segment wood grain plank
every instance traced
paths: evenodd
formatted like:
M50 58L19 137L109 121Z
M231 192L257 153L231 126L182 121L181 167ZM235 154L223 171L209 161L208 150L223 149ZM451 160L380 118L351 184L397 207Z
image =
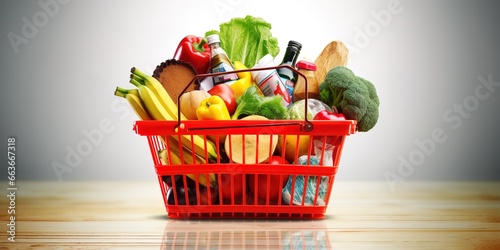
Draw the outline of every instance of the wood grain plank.
M156 182L19 182L16 200L16 243L8 243L5 229L1 233L0 249L26 249L32 247L39 249L216 249L224 248L251 249L303 249L307 247L321 249L500 249L500 182L414 182L402 183L396 192L392 192L384 182L335 182L326 219L309 221L243 220L171 220L167 218L160 191ZM1 221L8 221L7 209L8 201L4 195L0 200Z

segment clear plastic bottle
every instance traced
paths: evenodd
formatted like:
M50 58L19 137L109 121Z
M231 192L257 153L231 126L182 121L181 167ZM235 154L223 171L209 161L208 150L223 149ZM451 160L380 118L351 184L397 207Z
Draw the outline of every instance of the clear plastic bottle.
M275 69L271 69L265 70L252 71L252 76L258 86L265 96L270 96L281 95L283 98L282 104L286 107L291 103L291 97L284 85L280 77ZM269 54L260 59L259 62L252 68L261 68L277 66L274 62L274 58Z
M286 65L294 68L302 47L302 44L294 40L290 40L287 47L282 63L279 65ZM292 96L294 87L297 81L298 77L297 73L287 68L281 68L277 70L277 71L281 78L290 96Z
M228 57L226 53L220 46L220 37L216 34L214 34L207 37L207 38L211 53L211 62L210 73L216 73L234 71L234 67ZM225 74L213 77L213 81L214 85L224 83L230 85L236 81L238 77L236 73L228 73L230 74Z

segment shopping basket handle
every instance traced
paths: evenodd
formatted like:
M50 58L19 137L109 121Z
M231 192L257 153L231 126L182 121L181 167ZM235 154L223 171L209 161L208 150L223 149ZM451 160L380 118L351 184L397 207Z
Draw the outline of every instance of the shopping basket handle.
M305 91L305 107L308 107L308 86L307 79L304 74L298 71L294 68L288 65L281 65L277 66L256 68L251 68L239 70L230 71L226 72L208 73L204 74L198 74L194 77L192 79L179 95L178 98L177 103L180 104L180 98L195 81L202 79L206 77L211 77L228 74L244 72L248 72L264 70L276 70L282 68L287 68L298 74L298 75L304 79ZM308 132L313 130L313 125L308 119L307 112L308 108L305 108L305 114L304 118L305 124L304 130ZM181 124L181 110L180 105L177 105L178 120L175 129L177 129ZM267 125L261 125L264 126L272 126L272 124ZM297 124L295 123L289 123L292 124Z

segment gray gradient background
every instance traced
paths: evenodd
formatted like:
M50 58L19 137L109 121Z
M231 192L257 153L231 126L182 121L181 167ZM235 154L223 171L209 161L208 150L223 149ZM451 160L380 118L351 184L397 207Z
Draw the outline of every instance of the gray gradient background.
M29 19L42 10L38 1L4 1L0 13L0 41L2 88L0 92L2 125L0 151L6 152L7 137L15 135L17 142L17 179L58 180L51 166L54 161L65 164L68 146L74 149L85 137L81 131L97 129L101 121L109 120L113 128L72 171L63 175L63 180L153 180L155 176L146 139L135 134L131 129L136 116L122 99L113 96L114 86L132 87L128 82L129 69L134 65L150 74L162 60L171 58L179 40L186 34L201 34L236 16L252 15L262 17L273 25L272 33L278 38L283 52L288 40L297 38L304 46L301 56L315 58L330 40L339 40L356 47L357 28L364 29L375 18L369 13L387 9L388 0L364 1L243 1L210 0L198 1L80 1L74 0L60 8L27 44L21 44L16 54L7 37L9 31L20 35L24 17ZM396 174L400 156L407 157L418 148L413 141L429 138L433 129L442 128L448 138L404 180L500 180L499 127L500 86L455 130L443 118L444 112L473 94L479 83L478 77L492 75L494 81L500 82L500 35L498 30L500 5L497 1L400 1L401 13L392 15L390 22L357 53L352 53L349 66L357 74L371 80L376 84L381 102L379 123L371 132L354 134L346 141L337 180L384 180L387 170ZM234 3L234 7L219 15L214 6L219 3ZM0 174L0 180L7 180L6 159Z

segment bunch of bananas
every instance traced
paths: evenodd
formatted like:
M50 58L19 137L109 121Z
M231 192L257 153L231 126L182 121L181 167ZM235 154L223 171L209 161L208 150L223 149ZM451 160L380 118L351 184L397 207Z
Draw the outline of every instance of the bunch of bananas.
M133 89L127 89L117 86L114 93L117 96L125 98L139 118L143 120L177 121L178 116L177 106L160 82L155 78L146 74L134 67L131 70L130 82L137 87ZM190 164L206 164L205 153L208 157L208 161L212 161L217 159L217 148L213 142L198 135L189 136L191 135L178 136L170 135L163 139L170 148L168 149L163 149L158 152L158 156L163 164L177 165ZM186 174L190 179L197 180L202 186L216 186L216 178L214 174L196 176L195 174ZM186 118L181 112L181 120L186 120Z

